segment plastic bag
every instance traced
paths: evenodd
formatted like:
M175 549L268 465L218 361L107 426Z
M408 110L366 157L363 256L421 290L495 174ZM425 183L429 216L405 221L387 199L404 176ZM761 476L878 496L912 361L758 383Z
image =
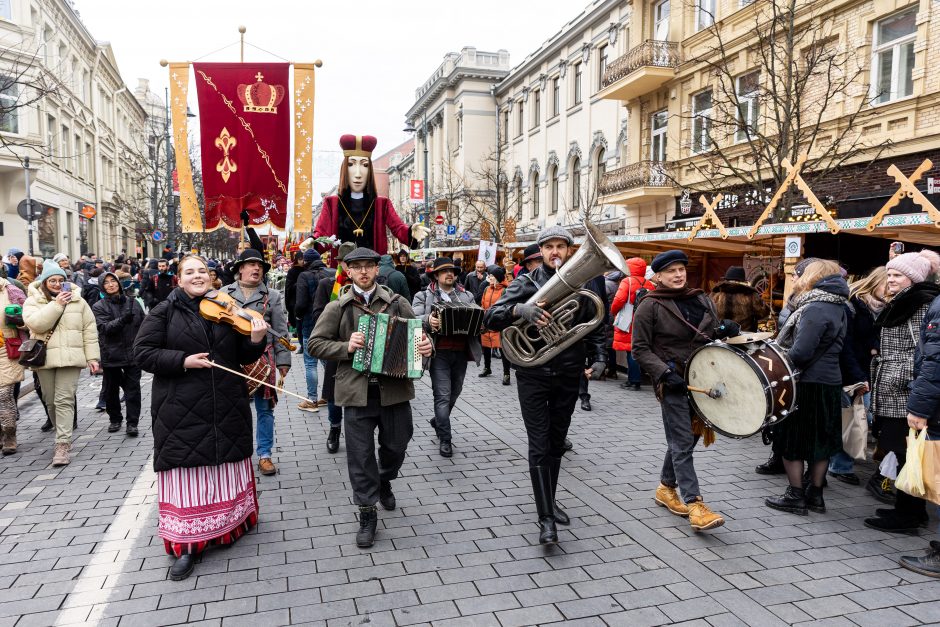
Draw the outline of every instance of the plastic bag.
M879 467L879 473L883 476L893 481L897 479L898 469L897 458L894 452L888 452L883 459Z
M925 489L923 471L923 462L927 431L923 428L918 434L914 429L910 429L907 439L906 461L898 475L895 485L896 489L900 490L913 496L922 497L926 494Z
M842 407L842 429L843 449L847 455L856 460L862 461L866 460L868 432L867 411L864 405L863 394L855 394L849 407ZM855 389L845 389L851 396Z

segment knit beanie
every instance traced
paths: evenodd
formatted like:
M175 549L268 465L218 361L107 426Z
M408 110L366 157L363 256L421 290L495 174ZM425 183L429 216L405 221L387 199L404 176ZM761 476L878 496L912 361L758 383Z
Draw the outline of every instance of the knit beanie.
M794 270L795 274L799 277L801 277L809 265L817 261L820 261L820 258L812 257L808 257L797 263Z
M931 256L923 253L932 251L922 251L918 253L905 253L897 256L886 264L886 270L894 270L906 276L914 283L923 283L932 272Z
M310 248L303 252L303 259L304 263L308 265L322 258L319 252L312 248Z
M60 276L64 279L67 277L63 269L61 269L52 259L48 259L43 262L43 269L39 279L40 284L44 283L49 278L53 276Z

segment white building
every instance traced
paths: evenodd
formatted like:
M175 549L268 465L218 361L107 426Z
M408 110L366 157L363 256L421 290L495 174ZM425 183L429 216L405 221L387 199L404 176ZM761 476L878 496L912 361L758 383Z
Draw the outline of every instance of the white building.
M134 227L140 213L149 209L149 196L142 181L147 153L142 139L146 113L122 81L109 43L96 41L69 2L62 0L12 0L0 3L0 39L8 48L0 61L0 224L0 253L14 247L28 250L27 223L16 214L17 203L26 197L23 158L30 157L31 197L42 205L34 240L35 255L48 257L62 251L74 259L86 250L106 256L135 251ZM89 216L94 209L93 218L82 217L83 208Z

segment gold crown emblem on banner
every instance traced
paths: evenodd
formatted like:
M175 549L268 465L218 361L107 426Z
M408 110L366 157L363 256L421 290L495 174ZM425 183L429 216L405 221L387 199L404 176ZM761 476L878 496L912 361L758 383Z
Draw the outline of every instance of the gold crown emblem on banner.
M242 84L238 85L238 97L242 103L244 112L269 113L277 114L277 107L281 102L285 94L285 88L281 85L269 85L263 81L263 76L259 71L255 76L256 82L250 85Z

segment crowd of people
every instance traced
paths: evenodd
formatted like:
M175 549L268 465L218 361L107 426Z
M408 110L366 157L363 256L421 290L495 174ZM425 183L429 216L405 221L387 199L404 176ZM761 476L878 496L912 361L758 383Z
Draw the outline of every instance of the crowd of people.
M707 505L695 471L694 450L699 440L709 446L715 435L690 402L686 369L696 348L758 329L774 314L739 266L731 267L709 293L688 285L688 255L678 250L624 260L629 275L614 270L584 285L604 304L604 322L543 364L511 363L500 333L515 324L541 329L553 323L549 304L532 302L532 296L558 273L573 253L574 237L562 227L548 227L518 257L490 267L480 260L467 272L459 255L416 261L403 249L393 256L345 242L329 254L310 247L295 253L282 290L267 286L270 264L261 251L248 248L226 264L194 255L143 260L123 255L109 262L87 254L73 264L65 254L41 261L13 249L0 270L0 306L5 351L0 351L0 424L3 455L16 454L17 400L27 364L47 416L43 431L55 430L51 464L68 465L78 416L76 393L82 369L103 377L98 409L107 413L110 431L139 436L142 372L153 373L151 410L161 538L175 561L169 576L177 581L190 575L207 546L232 544L259 521L254 474L276 475L275 410L293 362L292 337L298 338L304 373L299 410L327 413L327 452L338 453L343 435L352 501L358 509L357 547L372 547L378 530L378 505L388 511L397 508L393 487L413 435L414 380L356 370L351 359L367 340L359 330L359 316L379 314L420 320L425 331L416 349L425 360L433 395L433 416L428 416L442 458L455 455L453 411L464 387L470 360L481 366L479 378L500 374L505 387L515 382L528 439L528 460L541 544L558 542L557 526L571 521L555 498L574 408L591 411L590 381L624 378L621 388L633 392L652 387L661 406L666 449L654 501L702 532L721 526L725 519ZM829 479L860 486L855 460L842 447L842 411L860 397L869 415L874 460L893 454L897 471L904 467L908 428L927 429L930 439L940 437L940 257L933 252L895 253L887 263L852 281L836 261L809 257L795 266L793 289L778 319L776 341L798 372L797 409L766 433L773 453L755 472L786 477L781 496L766 499L766 507L800 515L826 512L824 492ZM928 523L926 501L893 488L895 473L878 470L866 482L867 490L892 507L876 510L864 524L886 532L913 533ZM443 334L439 304L482 308L484 326L480 335ZM904 556L901 565L940 578L940 549L923 556ZM595 306L582 295L575 322L591 320ZM33 359L38 344L43 359Z

